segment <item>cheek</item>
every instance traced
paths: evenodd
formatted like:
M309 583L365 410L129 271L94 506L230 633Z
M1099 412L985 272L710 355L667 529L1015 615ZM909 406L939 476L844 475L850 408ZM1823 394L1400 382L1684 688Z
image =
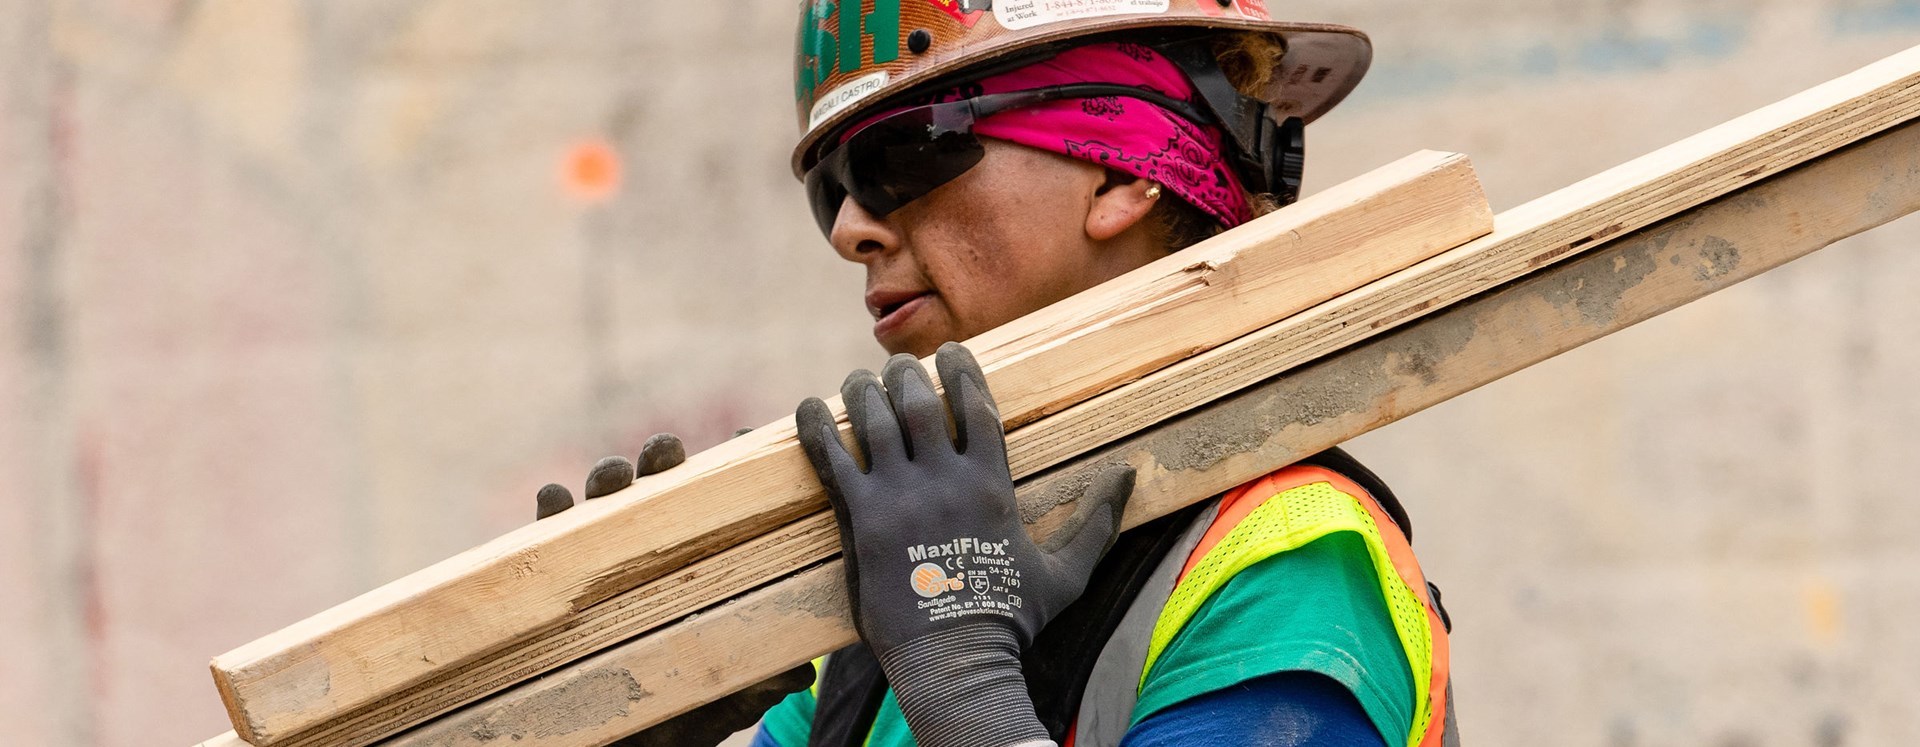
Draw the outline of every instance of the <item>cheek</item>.
M929 244L936 242L946 250L929 253L924 261L926 271L960 328L955 333L968 337L1019 315L1049 273L1048 260L1052 247L1043 233L1022 229L1016 221L982 218L956 222L940 235L927 237Z
M942 303L955 322L964 327L979 320L986 311L1002 300L1007 279L1025 275L1010 236L1005 235L992 220L965 219L940 222L914 234L912 240L928 281L939 292Z
M1089 260L1084 225L1087 202L1079 190L1035 185L1060 185L1063 180L1038 176L1013 182L1002 179L984 179L950 185L960 187L928 207L945 220L924 222L912 238L929 279L937 286L961 329L955 332L970 336L1018 317L1071 293Z

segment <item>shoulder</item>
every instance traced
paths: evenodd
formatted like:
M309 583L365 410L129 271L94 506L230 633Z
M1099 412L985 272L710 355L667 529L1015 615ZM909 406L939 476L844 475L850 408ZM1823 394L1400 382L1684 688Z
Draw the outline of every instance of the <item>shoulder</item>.
M1134 713L1136 721L1195 698L1234 688L1253 679L1286 672L1310 672L1338 683L1361 705L1381 734L1405 734L1414 716L1420 692L1388 600L1405 595L1402 588L1385 594L1368 543L1355 532L1299 535L1299 545L1261 550L1257 536L1230 536L1177 587L1156 623Z
M1241 569L1280 552L1297 548L1332 531L1351 530L1369 534L1385 530L1407 537L1405 513L1380 480L1345 453L1335 449L1282 468L1240 486L1223 495L1209 526L1189 555L1179 577L1183 586L1192 581L1216 588ZM1224 572L1219 579L1204 577ZM1203 561L1214 567L1202 568Z
M1367 487L1346 473L1323 464L1305 463L1283 468L1226 493L1200 541L1190 553L1153 629L1135 717L1139 719L1187 700L1280 672L1312 672L1339 683L1358 700L1383 734L1403 734L1411 723L1419 693L1393 608L1418 609L1418 599L1400 579L1384 534L1404 543L1394 521Z

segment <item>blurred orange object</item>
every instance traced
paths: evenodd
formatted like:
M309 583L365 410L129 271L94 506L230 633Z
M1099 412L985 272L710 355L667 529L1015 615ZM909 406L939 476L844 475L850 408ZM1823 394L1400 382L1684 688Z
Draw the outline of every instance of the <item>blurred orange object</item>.
M568 150L562 165L562 182L569 193L579 200L590 203L600 203L611 197L619 187L621 175L621 166L619 156L612 146L600 139L591 139L576 144Z

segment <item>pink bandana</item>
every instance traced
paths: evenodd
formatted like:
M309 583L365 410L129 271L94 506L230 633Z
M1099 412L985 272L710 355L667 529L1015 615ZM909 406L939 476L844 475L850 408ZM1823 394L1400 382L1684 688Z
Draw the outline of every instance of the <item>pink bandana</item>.
M1218 127L1197 125L1176 114L1142 100L1120 96L1054 101L999 113L974 124L976 134L1071 156L1159 183L1230 228L1248 220L1251 210L1239 179L1227 164ZM1190 82L1175 64L1147 46L1130 43L1102 43L1072 48L1053 58L960 86L960 91L935 97L935 101L1080 83L1103 83L1142 87L1176 99L1193 101L1197 98Z

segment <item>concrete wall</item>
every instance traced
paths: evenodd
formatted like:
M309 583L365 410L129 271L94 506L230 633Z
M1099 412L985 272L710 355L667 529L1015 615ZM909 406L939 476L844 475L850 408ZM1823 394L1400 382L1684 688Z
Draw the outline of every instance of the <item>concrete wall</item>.
M767 422L882 355L867 337L857 268L835 260L812 227L785 164L790 138L792 4L417 0L0 0L0 351L0 713L10 745L182 745L225 728L204 664L217 653L529 520L538 484L579 480L593 460L670 429L705 447L739 426ZM1457 624L1455 664L1464 729L1474 744L1665 745L1904 745L1920 739L1920 584L1920 503L1910 499L1912 457L1920 447L1920 365L1919 223L1908 219L1358 440L1352 447L1409 498L1429 572L1443 584ZM1920 0L1457 0L1445 3L1304 0L1288 12L1366 27L1379 45L1377 73L1349 105L1314 128L1310 188L1326 186L1420 147L1471 153L1499 208L1512 205L1920 41Z

